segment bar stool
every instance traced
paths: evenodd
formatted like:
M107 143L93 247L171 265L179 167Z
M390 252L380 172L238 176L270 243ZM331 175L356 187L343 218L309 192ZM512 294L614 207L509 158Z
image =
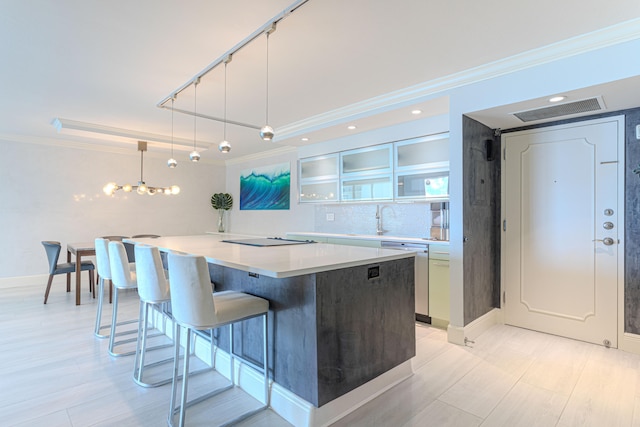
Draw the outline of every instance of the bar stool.
M111 276L108 251L108 240L103 238L95 238L95 247L98 278L98 297L96 319L94 333L95 336L102 339L106 338L110 335L100 334L101 329L110 328L110 325L102 325L102 313L104 298L104 291L105 281L109 282L111 296Z
M174 319L174 334L175 352L173 380L168 421L169 426L173 426L174 415L179 412L179 427L184 426L187 407L205 400L235 386L234 373L234 360L237 356L233 355L233 324L245 320L259 316L263 316L263 340L264 406L248 412L227 423L229 424L241 421L268 407L269 403L267 337L269 302L262 298L240 292L228 291L212 293L210 278L207 263L204 257L170 252L168 258L172 312ZM189 401L187 399L189 371L189 356L185 354L183 367L180 405L176 406L177 388L179 377L179 357L181 328L186 328L186 338L185 349L189 349L192 332L218 328L227 325L230 329L230 334L231 384Z
M116 328L121 325L138 322L138 319L128 321L120 323L117 322L119 295L120 291L127 289L137 289L137 281L135 271L131 271L125 248L122 242L118 241L109 241L108 246L110 271L111 273L111 279L114 288L112 317L108 351L111 356L117 357L135 354L135 350L121 353L115 351L116 346L136 341L137 338L116 341ZM117 335L124 335L136 333L136 329L120 333Z
M133 377L136 383L144 387L154 387L166 384L173 380L170 376L166 379L153 382L144 381L144 368L158 366L173 361L173 357L145 365L145 355L148 350L154 350L173 346L173 343L165 344L147 348L147 339L153 336L148 336L149 309L153 308L162 315L164 320L169 319L173 323L172 317L167 313L166 306L170 301L170 289L158 248L149 245L135 244L135 250L137 283L140 300L140 317Z

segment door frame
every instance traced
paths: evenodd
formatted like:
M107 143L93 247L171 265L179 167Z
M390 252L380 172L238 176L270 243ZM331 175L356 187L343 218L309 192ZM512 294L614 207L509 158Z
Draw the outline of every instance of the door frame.
M609 122L617 122L618 136L618 160L619 164L617 180L618 181L617 196L618 224L619 234L617 273L617 333L618 349L640 354L640 335L628 334L624 332L625 307L624 300L624 277L625 267L624 263L625 245L625 219L624 215L625 201L625 171L626 167L625 154L626 137L625 132L625 115L614 115L606 117L582 120L564 124L550 124L512 132L503 131L501 138L501 224L504 224L506 217L506 179L505 175L506 165L505 153L506 149L504 134L515 135L521 135L537 133L542 131L557 130ZM501 226L500 283L500 306L503 306L506 286L505 281L505 274L506 258L503 247L506 248L504 225ZM503 314L502 322L504 325L504 310L500 310Z

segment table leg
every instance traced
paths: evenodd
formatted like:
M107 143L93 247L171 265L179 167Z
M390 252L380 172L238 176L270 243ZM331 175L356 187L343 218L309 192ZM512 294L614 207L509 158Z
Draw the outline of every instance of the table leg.
M76 254L76 267L75 271L76 279L76 305L80 305L81 297L81 256L79 252L79 250Z
M66 276L66 280L67 292L70 292L70 273L67 273ZM67 251L67 263L70 263L71 261L71 253L68 249Z

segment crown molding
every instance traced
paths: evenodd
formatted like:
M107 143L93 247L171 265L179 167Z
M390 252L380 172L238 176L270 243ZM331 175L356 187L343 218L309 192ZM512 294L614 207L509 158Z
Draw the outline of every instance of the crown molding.
M640 17L589 33L577 36L476 67L425 82L323 113L280 127L276 131L275 141L291 138L313 131L354 120L359 116L371 115L398 108L420 101L444 95L448 91L467 85L490 79L569 57L612 46L640 38Z
M265 159L270 157L283 155L291 153L297 153L298 148L293 146L284 147L252 154L232 159L227 160L223 163L226 165L235 165L252 161Z

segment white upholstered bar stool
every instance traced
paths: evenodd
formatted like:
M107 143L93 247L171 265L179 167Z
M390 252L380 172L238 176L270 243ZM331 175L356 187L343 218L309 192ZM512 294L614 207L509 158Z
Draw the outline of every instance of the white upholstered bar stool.
M269 403L267 335L269 302L262 298L240 292L226 291L213 293L207 263L204 257L170 252L168 258L172 310L175 326L174 332L175 352L173 381L168 422L170 426L174 426L174 417L179 412L179 427L184 426L187 407L205 400L235 386L234 369L233 339L233 323L259 316L263 316L263 340L264 406L246 413L224 424L229 424L241 421L268 407ZM185 349L189 349L192 332L218 328L229 324L230 334L231 384L189 401L187 399L189 371L189 356L185 354L183 368L180 404L176 407L177 389L179 378L179 357L181 328L186 328L186 338Z
M136 383L145 387L154 387L169 383L173 380L170 375L165 379L149 382L144 379L144 367L155 367L173 361L173 357L157 361L145 366L145 358L147 350L154 350L173 346L173 343L155 345L148 348L147 343L149 337L149 308L154 309L162 315L163 320L169 319L173 323L171 316L167 313L166 306L170 301L170 289L158 248L153 246L136 244L135 249L137 287L140 300L140 317L133 377Z
M119 293L124 290L137 288L136 272L131 270L124 245L119 241L109 241L108 246L111 277L114 289L111 327L108 350L110 355L116 357L131 355L135 354L135 351L119 352L115 351L116 346L137 341L137 338L122 339L116 342L116 328L121 325L138 322L138 319L117 323L119 298ZM136 333L138 330L128 330L117 335L122 335Z
M102 324L102 314L104 299L104 291L105 283L108 283L111 287L111 276L108 251L108 240L103 238L95 238L95 247L98 277L99 277L98 286L98 297L96 319L94 333L97 338L108 338L109 334L102 334L100 330L110 328L110 324Z

